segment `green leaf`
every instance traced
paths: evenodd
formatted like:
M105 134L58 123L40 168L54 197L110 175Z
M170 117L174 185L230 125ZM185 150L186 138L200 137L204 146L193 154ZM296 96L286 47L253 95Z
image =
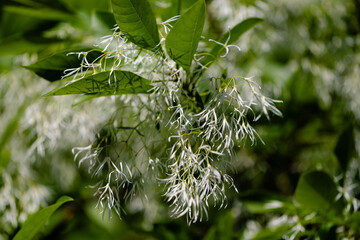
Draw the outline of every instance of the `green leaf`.
M252 240L268 240L273 239L271 240L283 239L284 234L288 233L289 231L293 226L292 226L288 224L284 224L276 228L264 228L253 237Z
M211 227L203 239L204 240L215 240L219 239L226 240L230 240L234 239L235 234L234 231L235 219L232 213L232 211L227 211L224 213L219 215L218 220L218 222Z
M85 95L81 95L77 97L74 101L72 105L73 107L81 104L87 101L89 101L95 98L102 97L97 94L83 94Z
M65 12L50 8L45 7L43 8L35 8L19 6L8 6L4 7L5 11L22 15L30 16L36 18L40 19L53 20L60 20L64 21L75 20L75 18L70 14Z
M288 200L274 194L263 191L256 191L247 194L241 197L242 204L243 204L246 209L250 212L254 214L262 214L272 212L282 212L289 211L289 209L293 207L293 204L289 201Z
M115 18L116 22L120 29L126 36L129 40L141 47L151 50L155 48L160 42L156 20L154 14L148 1L146 0L112 0L113 11Z
M18 55L31 52L36 52L55 45L59 45L64 43L64 41L60 39L56 39L52 38L51 39L40 37L42 36L31 36L24 34L26 35L15 35L5 39L2 42L0 39L0 56L13 55ZM33 33L36 34L38 33Z
M0 173L1 175L1 171L6 168L9 163L11 159L11 152L7 150L4 150L0 151Z
M255 17L251 17L253 18L248 18L238 24L231 29L222 36L218 42L222 43L227 44L227 45L232 44L237 41L240 37L242 35L249 30L258 24L264 21L263 20L263 19ZM223 46L216 44L210 52L210 54L205 57L203 62L205 66L209 66L221 56L219 55L223 54L224 49L225 50ZM229 35L230 33L230 37L229 39Z
M92 13L94 10L103 11L109 11L110 9L110 1L108 0L100 0L102 1L96 0L75 0L77 1L71 0L61 0L61 2L65 4L67 8L74 12L78 13L80 12L84 12L88 14Z
M300 178L295 193L295 199L301 206L310 210L317 211L322 213L328 216L340 215L342 213L343 205L341 201L335 199L338 194L337 188L335 184L330 176L324 172L318 171L314 171L309 173L303 174Z
M113 14L111 12L101 11L96 11L95 14L98 19L109 29L112 29L116 23L116 21Z
M73 54L69 55L68 52L88 52L86 56L87 61L90 63L92 62L103 54L100 50L88 48L85 49L77 49L69 50L57 53L53 55L43 59L31 65L25 66L24 67L34 72L41 77L51 82L55 81L60 80L63 75L65 70L67 69L80 67L82 59L78 57L78 54Z
M343 171L346 171L348 166L349 162L354 155L355 151L354 133L352 125L350 126L342 133L338 139L338 141L335 148L335 153L339 162L340 166Z
M165 41L166 45L166 50L169 55L173 60L187 71L190 69L194 54L195 54L199 43L203 28L205 20L205 3L203 0L199 0L193 5L182 15L175 24L167 36Z
M67 196L63 196L54 204L45 208L40 210L34 214L29 216L18 233L15 236L13 240L28 240L33 239L33 238L37 232L38 233L41 229L46 223L51 216L59 207L65 203L73 200L72 198Z
M148 93L152 86L150 85L151 81L143 78L131 72L123 71L113 71L111 75L109 71L87 76L69 83L67 85L57 88L50 92L44 95L45 96L67 95L74 94L97 94L96 97L105 96L127 94Z
M336 232L337 226L331 223L326 224L322 225L320 229L318 230L318 234L320 238L320 240L335 240L339 238L337 238L337 234Z

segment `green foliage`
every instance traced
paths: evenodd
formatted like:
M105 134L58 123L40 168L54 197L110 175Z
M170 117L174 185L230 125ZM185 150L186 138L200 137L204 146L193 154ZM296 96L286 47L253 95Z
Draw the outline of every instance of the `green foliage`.
M325 225L320 228L319 233L320 240L336 240L336 225L334 225L330 223L330 224Z
M350 161L354 155L355 153L355 147L354 134L354 130L352 126L350 126L339 136L338 141L335 148L335 153L336 155L342 170L344 173L347 169Z
M218 222L212 227L209 229L207 233L203 239L206 240L215 240L217 239L230 240L234 239L235 234L234 230L235 224L235 220L233 215L231 211L225 211L217 220Z
M2 171L2 170L6 168L8 165L11 159L11 152L7 150L4 150L0 151L0 175Z
M87 59L92 62L102 55L101 51L94 49L86 48L88 49L70 49L59 53L55 53L55 54L49 57L43 59L33 64L24 67L32 71L41 77L51 82L59 80L64 76L64 71L75 66L81 65L81 60L77 54L73 54L69 55L69 53L74 52L87 52ZM85 70L87 69L82 69Z
M263 22L263 19L255 17L252 17L248 18L236 25L232 28L227 31L218 41L219 42L226 45L234 44L241 36L242 35L255 26L260 23ZM226 49L222 46L218 44L214 46L208 55L207 54L205 58L203 61L204 65L208 67L214 62L223 54L224 54L223 50Z
M347 221L348 225L351 228L356 231L359 231L360 229L360 212L356 212L349 216L349 217Z
M18 6L6 6L4 10L8 12L17 14L26 15L30 17L34 17L38 19L55 20L61 20L59 21L67 20L71 20L69 19L75 20L71 14L65 12L50 8L45 7L43 8L37 8Z
M260 192L252 192L245 195L241 197L241 199L243 203L245 208L250 212L254 214L264 214L272 212L272 213L277 212L285 212L293 208L293 206L292 202L287 199L280 196L277 196L273 194L259 191Z
M114 95L127 94L148 93L151 88L150 81L143 78L133 73L124 71L119 71L117 70L112 72L108 71L103 72L95 74L91 74L80 79L71 82L64 86L59 87L44 95L45 96L67 95L72 94L99 94L95 96L107 96Z
M115 18L118 25L122 32L126 35L129 40L138 45L146 49L154 50L159 43L159 38L156 20L149 3L147 0L112 0L112 4Z
M329 215L340 216L342 212L343 208L342 202L336 199L338 192L335 184L329 175L323 172L319 171L316 171L308 173L302 175L298 183L295 194L295 199L303 208L311 210L318 211L324 214Z
M198 46L202 32L205 20L205 3L203 0L199 0L193 5L183 14L181 16L175 24L169 33L166 38L166 49L171 58L178 64L184 68L185 70L189 71L193 60L193 58Z
M62 196L64 197L59 198L56 203L43 209L28 217L18 233L15 235L14 240L28 240L33 239L34 236L41 230L48 220L59 207L65 203L71 201L73 201L73 199L67 196Z
M268 228L264 229L254 236L251 240L262 240L275 239L273 240L283 239L283 236L287 234L291 228L291 224L287 225L288 224L284 224L274 229L270 228Z

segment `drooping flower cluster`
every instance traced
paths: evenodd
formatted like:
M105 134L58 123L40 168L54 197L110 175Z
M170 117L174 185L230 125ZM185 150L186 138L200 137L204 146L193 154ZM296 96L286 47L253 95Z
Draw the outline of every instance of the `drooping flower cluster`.
M93 62L86 61L87 52L77 53L83 59L81 67L68 70L66 77L74 76L74 79L85 75L88 70L93 72L106 71L129 70L151 79L154 87L148 96L141 95L121 97L119 108L123 112L111 121L111 127L107 128L107 132L86 148L74 148L75 159L81 164L87 165L90 173L99 179L97 186L98 205L110 211L114 209L117 214L121 214L124 199L135 197L142 184L155 176L165 188L164 195L172 208L172 215L176 217L186 215L189 223L207 218L209 205L225 206L227 201L225 190L228 186L237 190L232 179L227 173L232 164L236 148L249 139L254 144L260 137L250 123L259 119L264 114L268 119L272 113L281 117L281 112L274 106L278 101L266 97L260 92L260 88L251 78L235 77L224 79L214 79L214 83L210 82L203 90L198 84L190 91L184 83L191 78L165 54L155 54L129 43L116 26L113 35L102 38L99 46L103 46L102 55ZM170 24L176 17L161 24L166 34L171 26ZM202 106L190 96L195 92L204 100ZM228 54L230 45L222 45ZM139 131L138 125L146 126ZM120 131L125 128L130 132ZM161 47L165 49L161 40Z
M225 188L226 184L236 188L231 177L226 173L234 156L234 149L248 138L254 144L259 136L248 120L249 115L253 114L252 121L256 121L263 114L269 118L269 111L281 117L281 113L274 105L277 101L266 97L261 94L259 86L249 78L231 78L212 93L212 97L200 112L193 113L180 103L169 108L174 111L169 121L170 128L175 130L176 134L170 137L172 145L168 162L168 177L163 180L167 186L165 195L173 207L173 216L187 215L189 222L195 222L207 215L207 210L210 202L217 204L224 205L226 201ZM258 110L262 111L257 115Z

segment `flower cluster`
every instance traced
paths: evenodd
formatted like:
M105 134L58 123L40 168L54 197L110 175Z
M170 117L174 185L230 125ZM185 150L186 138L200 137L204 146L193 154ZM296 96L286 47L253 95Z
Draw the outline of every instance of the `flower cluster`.
M155 54L129 43L116 26L113 34L102 38L98 46L102 48L102 55L93 62L86 61L87 52L77 53L82 59L82 67L67 70L66 78L73 74L74 78L87 74L81 70L97 72L101 71L130 70L151 79L154 87L146 98L139 95L125 97L119 107L123 112L111 121L111 127L106 129L106 134L97 137L96 141L87 147L74 149L75 158L80 164L87 164L90 173L100 179L97 185L98 205L109 211L113 209L120 215L122 210L122 200L135 196L143 184L154 177L165 187L164 195L172 208L172 215L178 217L186 215L189 224L207 218L209 205L225 206L227 202L225 190L228 186L237 190L232 179L227 173L232 164L236 148L249 139L254 144L260 137L251 125L251 121L256 121L264 114L268 119L271 113L281 117L281 113L275 106L278 101L266 97L261 93L260 88L251 78L235 77L215 80L203 89L197 84L191 90L187 86L191 78L165 54ZM132 133L121 131L125 123L129 126L139 123L146 126L141 133L137 127L126 127ZM160 24L164 29L165 35L171 27L170 23L178 18L174 17ZM201 107L197 101L192 100L195 92L204 100ZM130 144L131 136L136 131L136 140L142 146ZM227 55L231 46L225 42L224 46ZM165 48L164 41L160 41L160 47ZM127 110L125 106L130 104L134 106ZM138 116L137 120L130 116ZM152 149L157 144L157 150ZM136 154L139 150L143 154ZM151 159L144 162L144 158Z
M227 185L236 188L231 177L225 173L229 167L234 156L234 149L247 139L255 144L257 138L261 139L248 120L248 115L253 114L252 121L257 121L262 114L269 118L269 111L281 117L281 113L274 105L277 101L266 97L260 92L260 88L251 78L232 78L225 81L220 88L216 89L211 98L199 113L193 113L180 103L168 108L173 111L168 124L177 133L169 138L172 145L168 162L168 177L162 180L166 183L167 189L165 195L173 207L173 215L178 217L186 214L189 223L197 221L207 215L207 210L210 201L221 206L226 202L225 187Z

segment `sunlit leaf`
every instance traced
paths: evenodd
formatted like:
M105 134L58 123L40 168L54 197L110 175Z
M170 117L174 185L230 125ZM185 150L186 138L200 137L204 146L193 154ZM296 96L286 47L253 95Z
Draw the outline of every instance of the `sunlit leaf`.
M63 196L54 204L45 208L40 210L34 214L29 216L23 225L20 230L16 235L13 240L28 240L33 239L33 238L37 232L38 233L43 227L54 212L62 205L67 202L72 201L73 201L73 199L67 196Z
M64 77L64 71L67 69L79 67L81 64L82 58L79 58L78 54L69 54L69 52L88 52L86 56L87 61L91 63L96 59L103 54L100 50L92 50L90 47L85 49L70 49L53 55L28 66L23 66L26 68L34 72L38 75L51 82L55 81L60 80L63 75Z
M147 93L152 87L149 80L143 78L133 73L125 71L113 71L110 75L110 71L107 71L92 75L89 75L60 87L44 95L45 96L67 95L76 94L98 94L97 97L101 96L105 96L127 94Z
M120 29L126 36L130 41L136 44L141 47L151 50L155 48L160 42L156 20L154 14L148 1L146 0L112 0L113 11L115 18L116 22Z
M205 3L203 0L199 0L193 5L183 14L181 16L171 30L167 36L165 43L167 52L172 59L178 64L186 70L189 70L195 53L197 49L199 43L203 28L205 19Z

